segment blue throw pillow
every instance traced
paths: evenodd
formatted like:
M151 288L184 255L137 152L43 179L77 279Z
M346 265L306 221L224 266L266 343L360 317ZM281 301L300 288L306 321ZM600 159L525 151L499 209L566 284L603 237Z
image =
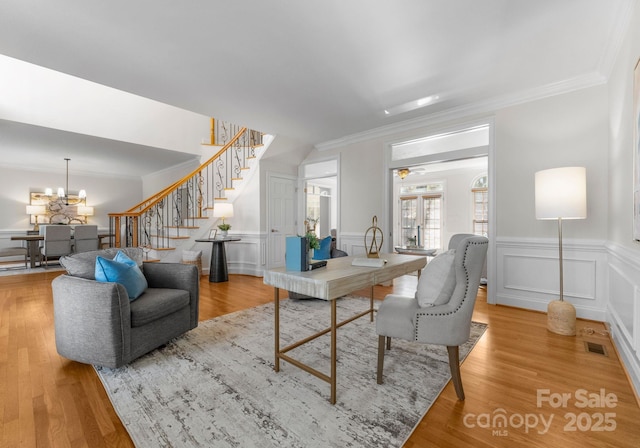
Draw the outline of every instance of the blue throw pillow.
M320 240L320 248L315 250L314 251L313 259L318 260L326 260L331 258L331 247L332 237L328 236Z
M123 251L119 250L116 254L116 255L113 259L113 261L126 264L130 266L137 266L137 263L123 252Z
M105 282L113 282L122 284L127 291L130 300L132 301L139 297L147 289L148 284L142 272L138 267L136 263L124 254L121 255L126 258L125 262L115 261L121 253L119 251L113 261L100 256L96 257L95 276L96 281Z

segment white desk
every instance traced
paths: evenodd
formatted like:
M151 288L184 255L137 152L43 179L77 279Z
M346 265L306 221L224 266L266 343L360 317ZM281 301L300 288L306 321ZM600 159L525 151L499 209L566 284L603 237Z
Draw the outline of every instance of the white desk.
M274 286L275 344L275 371L280 372L280 360L284 360L331 384L331 403L336 404L336 357L337 350L336 331L339 327L368 314L373 322L373 287L377 284L389 281L397 277L422 269L426 264L426 258L411 255L389 254L380 254L380 258L386 259L387 263L383 267L375 268L352 266L353 257L345 257L329 259L326 267L307 272L288 271L284 268L269 270L264 273L264 284ZM331 305L331 326L326 329L281 349L280 344L280 307L279 288L329 301ZM331 374L327 375L287 355L287 352L329 332L331 333ZM371 287L369 309L341 322L337 322L336 299L356 290L361 289Z

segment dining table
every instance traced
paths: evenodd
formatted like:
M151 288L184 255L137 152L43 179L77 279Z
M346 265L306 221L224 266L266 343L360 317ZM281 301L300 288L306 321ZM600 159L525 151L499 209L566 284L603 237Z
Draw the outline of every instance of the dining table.
M25 241L27 244L28 255L30 263L30 268L35 268L40 260L39 242L44 240L44 235L36 234L27 234L23 235L15 235L11 236L11 240L16 241ZM106 233L99 233L97 238L101 241L103 238L107 238L113 235Z

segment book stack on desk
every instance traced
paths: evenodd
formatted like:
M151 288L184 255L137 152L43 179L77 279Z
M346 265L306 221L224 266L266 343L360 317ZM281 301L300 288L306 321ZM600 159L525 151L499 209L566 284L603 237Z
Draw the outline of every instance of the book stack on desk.
M309 264L309 269L307 270L312 270L327 266L327 261L325 260L318 260L316 261L311 261Z

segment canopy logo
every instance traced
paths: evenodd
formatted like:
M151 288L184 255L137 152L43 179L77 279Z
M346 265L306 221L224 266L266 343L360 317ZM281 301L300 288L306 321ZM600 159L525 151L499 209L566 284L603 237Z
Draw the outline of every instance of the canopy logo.
M574 407L585 411L579 413L567 412L562 415L564 426L563 431L614 431L616 427L616 414L612 412L586 412L590 410L607 410L617 407L618 398L614 393L608 393L602 388L597 392L590 392L585 389L578 389L573 393L567 392L561 393L553 392L549 389L538 389L536 395L536 407L540 409L546 407L558 409ZM498 408L490 412L478 414L468 413L462 418L466 428L474 428L491 429L492 435L504 437L509 435L509 429L524 429L525 435L535 430L540 436L548 433L557 414L546 415L542 412L534 413L515 413L509 414L504 408Z

